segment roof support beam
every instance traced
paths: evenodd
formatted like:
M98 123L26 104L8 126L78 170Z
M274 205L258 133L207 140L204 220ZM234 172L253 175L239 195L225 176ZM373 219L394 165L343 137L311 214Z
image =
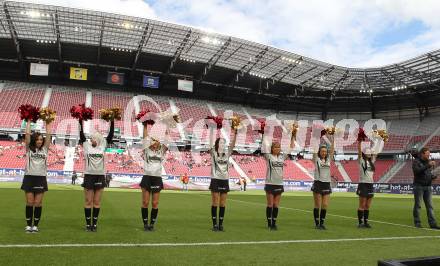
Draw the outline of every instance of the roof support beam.
M246 64L241 67L240 70L236 71L231 81L226 81L228 85L230 83L233 89L235 85L235 83L239 81L240 76L242 76L246 73L250 73L250 72L252 69L261 59L268 50L268 47L267 47L261 51L253 58L252 57L248 60ZM266 82L266 87L267 89L268 85ZM247 70L245 69L248 68ZM261 83L260 86L261 88Z
M232 41L233 40L229 37L227 41L222 45L220 49L216 51L216 52L208 61L203 67L203 71L199 78L199 82L203 81L204 79L208 74L213 66L215 66L218 61L227 49L231 43Z
M405 86L409 87L407 83L403 81L391 73L384 69L381 69L381 71L385 76L388 79L392 82L394 86L401 84L405 85Z
M313 80L318 77L323 76L325 77L326 76L336 68L333 66L330 67L316 74L310 78L300 83L301 87L302 86L306 85L309 81ZM315 81L308 87L311 87L321 81Z
M13 23L7 6L7 2L3 2L3 9L5 14L9 29L10 34L15 46L17 55L17 58L20 65L20 69L22 74L25 79L27 75L25 64L20 46L20 45L15 27Z
M101 51L103 39L105 25L105 21L106 20L102 19L101 24L100 35L98 48L97 53L97 61L96 65L98 69L100 65L101 54Z
M236 53L242 48L243 44L239 44L241 45L239 46L227 56L224 60L225 62L227 61Z
M316 65L312 67L305 71L304 71L301 73L291 78L296 79L301 76L302 76L307 73L311 71L312 71L318 67L318 65Z
M436 55L434 55L430 53L428 53L428 57L432 60L438 62L436 63L440 63L440 58Z
M335 92L331 91L333 92L327 92L327 95L324 97L326 97L325 102L322 107L323 107L321 113L321 119L325 121L326 120L328 119L328 110L330 106L334 96L333 93Z
M141 37L141 40L139 41L135 56L132 64L130 76L130 81L132 82L134 77L136 68L140 55L142 51L143 46L147 43L151 35L153 30L151 30L149 34L148 33L149 27L149 23L148 22L144 29L143 33ZM147 33L148 34L148 38L147 35Z
M295 69L298 65L302 63L303 58L301 57L297 59L298 63L291 63L284 67L280 70L277 72L276 72L269 77L268 80L272 80L272 83L275 84L276 82L280 82ZM266 65L262 68L262 69L266 67L268 65L281 58L281 56L278 57L271 61ZM279 77L277 76L281 74L281 76Z
M355 77L350 81L346 84L344 83L348 80L349 80L350 75L347 79L345 79L341 82L342 86L341 88L347 88L353 84L354 84L354 82L358 79Z
M335 88L342 82L346 80L349 76L349 70L346 70L342 76L341 77L341 78L336 81L329 84L326 86L333 86L333 88Z
M415 77L420 80L428 84L431 84L432 82L431 77L427 74L423 72L407 67L399 66L401 65L396 64L395 67L404 72L411 75L411 76ZM436 78L440 78L440 77L435 75Z
M62 67L63 63L62 58L61 37L59 25L59 21L58 10L56 10L53 17L53 20L52 20L55 33L57 42L58 56L58 60L60 76L61 76L62 72Z
M242 76L243 76L243 72L241 72L240 70L236 72L233 75L233 79L227 83L228 85L226 86L233 88L235 87L235 83L239 81L241 75ZM261 83L260 86L261 88Z
M186 48L184 52L181 53L185 54L188 53L191 49L197 42L200 38L200 37L201 36L197 35L193 42L188 46Z
M424 74L423 73L413 69L407 68L397 65L395 65L398 69L406 73L411 75L421 81L426 83L426 85L429 85L438 88L440 88L440 85L438 85L434 83L432 83L431 79L428 77L423 77Z
M262 50L255 56L254 60L249 64L249 61L248 63L249 69L247 69L246 73L252 72L251 71L261 60L267 52L269 48L267 46L266 48ZM246 66L246 65L242 67L242 70L244 70Z
M363 72L364 76L363 74L363 79L364 85L366 89L369 89L370 85L369 87L369 79L367 75L366 71Z
M393 79L389 77L390 73L386 73L380 69L381 75L373 74L366 71L364 71L363 80L362 78L363 84L367 85L368 89L377 89L386 90L395 85L396 81ZM393 85L391 87L389 83L390 81ZM394 78L398 78L394 77L392 78Z
M8 32L7 26L6 28L2 20L0 20L0 24L3 29L4 32Z
M299 64L290 64L284 68L270 77L274 80L275 80L276 77L276 81L273 83L278 82L280 82L295 69L298 65ZM278 74L283 74L277 78Z
M371 118L374 119L376 118L376 102L373 97L371 93L370 95L370 106Z
M281 56L277 56L279 57L276 57L272 60L268 62L263 66L259 69L262 70L269 66L270 65L274 62L280 59L281 58L283 57Z
M182 41L179 45L175 52L168 68L165 72L167 76L171 73L174 68L177 61L188 43L191 36L192 31L190 28Z
M434 55L430 53L427 54L427 55L430 60L440 64L440 57L436 55ZM432 72L428 73L430 77L431 80L432 78ZM436 71L437 74L440 71ZM429 70L429 66L428 64L428 68Z

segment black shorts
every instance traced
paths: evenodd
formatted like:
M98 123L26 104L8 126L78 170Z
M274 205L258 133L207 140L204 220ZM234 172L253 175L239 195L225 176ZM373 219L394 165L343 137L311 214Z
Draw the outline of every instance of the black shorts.
M160 192L163 188L163 182L161 177L155 176L143 175L140 185L140 187L145 189L150 192L155 193Z
M332 193L330 182L328 182L314 181L314 182L311 189L314 193L317 193L323 195L327 195Z
M83 183L81 186L89 190L95 190L102 189L106 186L105 179L105 175L97 175L85 174L84 177Z
M275 195L279 195L283 193L284 191L284 189L283 185L278 185L266 184L264 188L265 191L270 194Z
M357 195L361 197L370 198L374 197L374 191L373 184L371 183L359 183L358 186L356 193Z
M22 182L21 189L25 191L25 192L42 193L49 190L48 189L48 188L46 176L25 175Z
M212 192L226 193L230 191L229 184L229 180L225 180L219 179L211 178L211 180L209 188Z

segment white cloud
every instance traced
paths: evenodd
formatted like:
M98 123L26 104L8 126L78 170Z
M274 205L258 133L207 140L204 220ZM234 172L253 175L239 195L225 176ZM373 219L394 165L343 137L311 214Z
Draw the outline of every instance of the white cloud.
M440 1L392 0L382 0L375 1L349 0L330 1L322 0L294 1L284 1L280 0L262 1L235 0L229 1L203 0L205 1L190 0L180 1L162 0L157 2L152 6L159 17L168 20L179 23L184 23L210 28L223 33L267 44L272 44L286 50L327 62L347 66L364 67L395 63L440 47L436 44L440 41L440 35L425 33L411 40L407 40L400 44L392 44L388 46L378 48L375 44L375 38L381 33L390 28L396 28L414 21L420 21L433 32L440 30Z
M18 0L21 2L44 4L59 6L69 7L99 11L139 17L148 18L156 18L155 12L147 3L142 0Z
M429 52L440 49L440 30L436 30L421 35L412 40L397 44L389 46L380 51L371 54L371 57L365 60L364 64L368 66L382 66L391 64L406 60L424 53Z
M210 29L222 33L275 46L292 52L335 64L346 66L365 67L396 63L435 49L440 48L440 1L432 0L378 0L374 1L356 0L340 0L336 1L320 0L269 0L231 0L227 1L213 0L159 0L148 4L140 0L66 0L41 0L36 2L78 7L152 18ZM400 43L377 47L375 41L380 34L414 21L419 21L430 30Z

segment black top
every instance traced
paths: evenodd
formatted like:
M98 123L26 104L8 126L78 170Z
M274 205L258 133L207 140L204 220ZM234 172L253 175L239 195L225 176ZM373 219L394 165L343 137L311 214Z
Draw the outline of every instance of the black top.
M436 178L433 174L432 172L432 168L429 164L429 160L423 160L419 158L416 158L413 162L412 169L413 167L414 179L414 184L416 184L424 186L431 186L432 182L432 180Z

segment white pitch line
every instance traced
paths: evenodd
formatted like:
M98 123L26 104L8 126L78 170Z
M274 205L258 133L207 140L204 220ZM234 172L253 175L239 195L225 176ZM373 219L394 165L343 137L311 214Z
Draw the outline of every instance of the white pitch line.
M373 220L369 219L370 223L371 222L390 225L403 227L410 228L418 230L425 230L429 231L440 232L440 230L433 229L429 228L417 228L413 226L388 222L376 220ZM328 213L327 212L327 216L330 216L342 218L354 220L358 220L358 218L354 217L347 216ZM266 206L266 204L263 204L254 202L242 201L243 200L228 199L228 201L234 201L243 203L248 204L252 204L262 206ZM312 212L313 211L294 208L284 207L280 206L279 208L281 209L285 209L290 210L303 212L312 213Z
M299 243L297 244L317 243L340 242L369 241L403 240L424 239L440 239L440 236L405 236L401 237L383 237L361 238L328 239L316 239L294 240L263 241L252 241L208 242L168 243L111 243L89 244L77 244L73 243L59 244L4 244L0 245L0 248L70 248L93 247L165 247L198 246L215 246L238 245L254 245L277 244L292 244Z

